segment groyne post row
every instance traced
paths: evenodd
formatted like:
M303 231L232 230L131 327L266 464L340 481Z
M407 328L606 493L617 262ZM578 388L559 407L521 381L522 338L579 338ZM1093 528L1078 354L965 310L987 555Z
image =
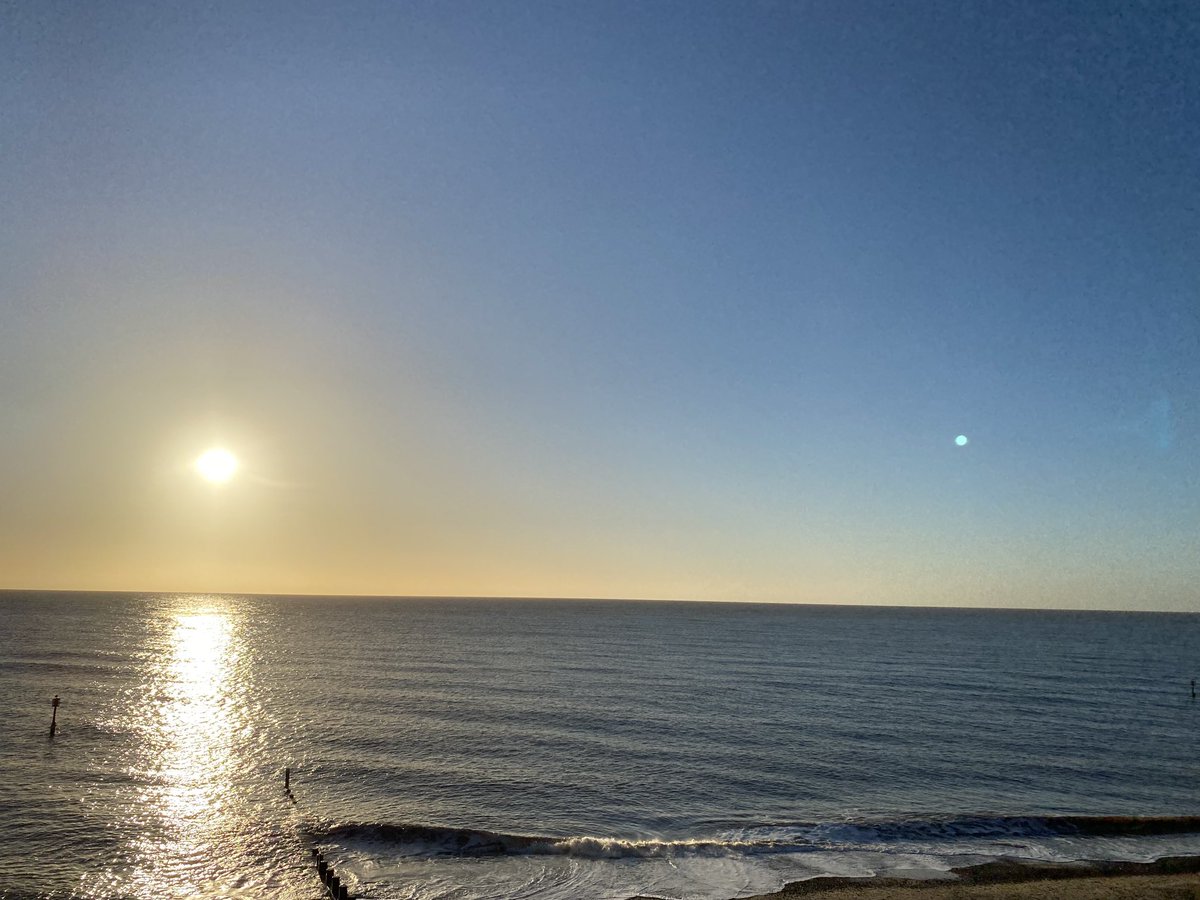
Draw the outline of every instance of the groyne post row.
M324 858L322 853L315 847L310 847L312 861L315 862L318 876L325 887L331 900L353 900L346 884L342 883L340 878L335 872L333 867ZM292 803L296 804L296 799L290 787L290 767L284 767L284 793Z
M326 887L332 900L352 900L347 887L335 873L333 867L325 861L322 854L315 847L311 849L312 858L316 861L318 876Z

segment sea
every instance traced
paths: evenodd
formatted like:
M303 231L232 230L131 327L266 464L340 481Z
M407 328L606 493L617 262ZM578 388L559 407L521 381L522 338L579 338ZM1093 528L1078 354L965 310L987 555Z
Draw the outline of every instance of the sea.
M355 898L621 900L632 897L727 900L822 876L947 878L952 868L996 859L1144 861L1200 853L1200 701L1193 699L1192 678L1200 678L1200 615L571 600L291 597L180 594L0 593L0 896L7 898L320 898L317 852Z

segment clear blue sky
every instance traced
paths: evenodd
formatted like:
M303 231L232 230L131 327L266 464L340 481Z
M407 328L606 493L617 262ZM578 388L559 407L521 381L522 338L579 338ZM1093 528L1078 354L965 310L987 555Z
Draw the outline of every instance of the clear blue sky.
M10 587L547 595L1196 609L1200 569L1200 5L1088 2L436 3L8 3L0 14L0 434L0 571ZM228 446L243 462L236 480L214 489L188 467L210 445Z

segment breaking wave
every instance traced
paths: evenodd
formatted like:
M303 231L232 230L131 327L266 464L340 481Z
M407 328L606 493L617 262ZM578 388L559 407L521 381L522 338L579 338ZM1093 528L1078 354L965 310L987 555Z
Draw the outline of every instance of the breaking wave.
M739 827L709 838L668 840L581 836L537 836L428 825L385 823L340 823L312 829L311 836L318 841L387 843L404 856L561 856L584 859L665 859L784 854L818 851L867 849L895 843L913 844L975 840L999 841L1032 838L1073 837L1131 837L1200 834L1200 816L976 816L944 818L918 818L890 821L859 821L771 824Z

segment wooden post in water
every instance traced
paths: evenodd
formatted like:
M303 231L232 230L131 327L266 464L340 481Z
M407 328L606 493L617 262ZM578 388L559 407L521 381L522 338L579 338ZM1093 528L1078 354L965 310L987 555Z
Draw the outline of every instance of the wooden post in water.
M56 728L56 720L57 710L60 704L60 699L58 695L55 695L51 701L52 709L52 720L49 732L49 737L52 738L55 736Z
M285 773L284 771L285 781L285 791L290 792L290 767L285 767Z
M1196 699L1196 683L1195 679L1191 679L1191 698L1194 702Z

